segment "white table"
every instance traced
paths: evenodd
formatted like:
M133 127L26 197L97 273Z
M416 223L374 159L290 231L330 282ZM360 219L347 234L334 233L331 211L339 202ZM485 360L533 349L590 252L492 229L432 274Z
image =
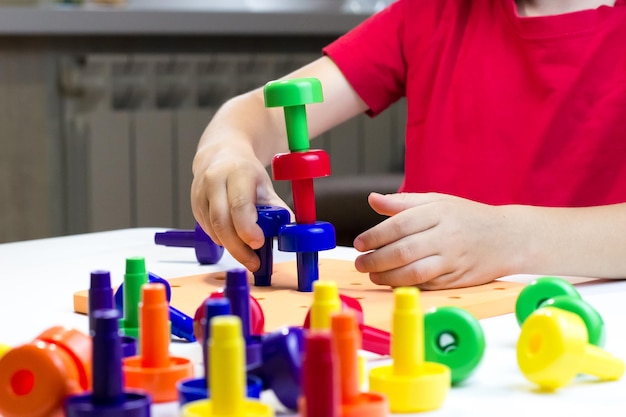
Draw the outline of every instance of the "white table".
M165 229L141 228L3 244L0 245L0 343L15 345L28 342L43 330L55 325L68 325L84 331L88 328L87 317L73 313L72 293L89 287L89 273L97 268L111 271L114 286L122 282L126 258L132 256L145 256L148 270L165 278L171 278L228 269L239 265L226 252L218 265L204 266L197 264L193 249L165 247L154 245L154 234ZM513 315L506 315L480 321L485 331L487 345L482 363L473 375L461 386L453 388L442 407L428 415L457 417L462 416L557 416L623 416L626 412L626 378L616 382L597 382L592 378L582 377L553 394L541 393L523 377L517 366L515 345L519 334L519 328ZM606 350L626 360L626 281L612 281L579 285L579 291L603 316L607 329ZM171 348L172 354L200 360L200 346L196 343L172 343ZM321 253L320 257L355 259L356 251L350 248L339 248ZM154 417L179 416L177 404L154 405ZM276 252L276 262L294 259L294 254ZM507 278L525 282L531 280L532 276L517 276ZM268 396L263 399L274 404L274 399Z

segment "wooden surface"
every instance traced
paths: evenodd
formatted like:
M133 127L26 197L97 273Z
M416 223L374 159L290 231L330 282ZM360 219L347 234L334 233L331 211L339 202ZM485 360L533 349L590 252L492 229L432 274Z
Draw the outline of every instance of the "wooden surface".
M320 279L333 279L338 282L340 293L357 298L363 307L365 323L389 331L393 298L392 290L388 287L377 286L370 281L367 275L356 271L352 261L328 259L319 259ZM297 281L296 266L295 262L275 264L271 287L251 287L251 292L263 308L267 331L286 325L302 325L312 299L312 294L295 291ZM496 281L485 285L461 289L422 292L422 303L424 310L435 306L452 305L462 307L468 310L480 319L513 312L517 296L524 284L502 281ZM172 290L171 304L192 317L196 309L211 292L224 286L225 271L208 274L169 279ZM87 313L87 291L80 291L74 295L74 310L80 313Z

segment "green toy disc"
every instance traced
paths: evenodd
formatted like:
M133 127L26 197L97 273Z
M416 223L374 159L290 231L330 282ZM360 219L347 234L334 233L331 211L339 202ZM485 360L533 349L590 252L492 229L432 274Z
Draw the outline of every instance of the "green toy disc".
M477 319L468 311L458 307L446 306L431 309L424 314L425 356L426 361L436 362L448 366L451 371L451 380L453 384L458 384L470 376L482 359L485 347L485 339L483 330Z
M536 279L526 286L520 293L516 301L515 312L518 323L521 326L528 316L538 309L541 304L549 299L562 295L568 295L576 298L580 298L579 293L572 284L560 278L547 276Z

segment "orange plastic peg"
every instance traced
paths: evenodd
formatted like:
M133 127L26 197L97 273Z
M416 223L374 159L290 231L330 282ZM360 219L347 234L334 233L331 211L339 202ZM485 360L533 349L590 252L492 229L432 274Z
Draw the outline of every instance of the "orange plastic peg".
M193 365L189 359L169 356L170 331L169 322L169 306L167 302L165 285L158 283L153 283L142 286L142 301L139 305L140 311L140 342L141 350L140 355L124 359L123 369L126 381L125 387L139 389L148 392L156 403L175 401L178 395L176 387L178 381L188 378L193 377Z
M31 343L14 348L0 358L0 414L4 417L55 417L63 415L62 409L63 401L66 396L84 392L89 388L91 377L91 341L90 337L76 330L62 327L53 327L43 332Z
M331 326L332 338L337 351L339 366L341 393L341 417L383 417L387 415L388 404L385 396L373 393L360 392L358 373L358 349L360 345L360 332L355 314L349 311L334 314L331 318Z

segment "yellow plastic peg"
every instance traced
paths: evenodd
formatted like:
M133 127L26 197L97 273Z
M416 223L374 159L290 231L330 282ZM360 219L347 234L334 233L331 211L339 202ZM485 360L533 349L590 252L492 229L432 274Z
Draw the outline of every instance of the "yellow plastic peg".
M0 345L0 358L9 351L11 350L11 347L7 345L1 344Z
M447 366L432 362L424 362L424 317L420 302L418 288L395 288L394 293L394 305L392 321L391 342L391 350L392 364L372 369L369 375L370 391L386 394L392 413L412 413L433 410L439 408L447 396L451 383L451 372Z
M330 331L331 327L331 315L341 311L341 302L338 291L337 283L334 281L315 281L313 284L313 299L310 314L310 330L323 330Z
M183 406L182 417L274 417L274 412L271 407L258 401L247 399L246 394L245 343L243 338L241 320L236 316L226 315L214 317L211 321L211 338L209 342L209 349L210 365L208 386L210 387L210 399L194 401Z
M618 380L623 374L626 366L623 361L603 349L589 343L587 329L583 320L576 314L554 307L544 307L535 311L524 321L517 345L517 360L521 371L528 380L535 383L545 390L555 390L568 384L578 374L587 374L595 376L602 380Z

